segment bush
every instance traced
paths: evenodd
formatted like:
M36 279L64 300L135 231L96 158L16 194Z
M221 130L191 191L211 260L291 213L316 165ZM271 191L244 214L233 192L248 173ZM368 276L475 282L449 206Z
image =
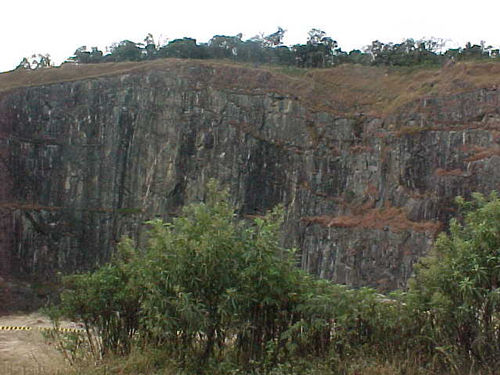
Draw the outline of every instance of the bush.
M65 290L61 296L61 303L57 308L52 310L53 316L62 315L72 320L81 321L84 325L88 339L95 356L102 356L109 352L120 354L128 354L131 348L131 341L139 327L141 292L134 282L136 257L129 251L130 241L124 240L120 246L118 252L109 264L94 272L69 276L63 279Z
M394 292L387 297L370 288L355 289L314 278L296 267L295 251L281 247L279 235L284 210L277 208L252 223L236 219L234 208L229 203L227 191L218 190L216 182L208 183L206 201L185 207L181 216L168 223L160 220L150 221L149 244L143 249L136 249L131 241L125 239L111 262L94 272L67 277L58 312L84 322L90 343L97 336L101 354L128 354L136 341L146 352L165 353L171 366L173 362L193 373L240 373L244 371L258 373L313 373L315 369L331 373L343 373L380 365L397 368L399 373L419 373L424 366L449 372L477 363L490 369L498 367L500 348L500 312L498 284L500 277L500 200L495 193L486 198L476 193L472 202L458 201L463 209L463 225L456 220L450 223L450 234L440 236L432 253L420 261L408 292Z
M430 331L435 349L449 348L463 357L476 362L499 365L500 359L500 199L495 192L488 197L478 194L473 194L473 201L467 202L462 198L456 199L463 212L463 224L454 218L450 224L450 234L440 235L431 254L421 260L416 270L416 276L411 285L411 296L420 314L428 317L429 323L432 327Z
M183 358L187 355L196 355L203 363L214 357L221 358L229 341L234 343L236 361L247 363L252 360L261 358L266 352L266 345L269 341L276 340L289 322L303 274L295 265L294 252L279 246L279 230L282 220L282 209L276 209L264 217L256 219L253 225L235 219L234 209L229 205L227 191L218 191L215 183L211 182L208 187L208 195L205 202L185 207L182 216L168 223L158 220L151 222L152 228L148 250L143 264L139 267L143 272L142 283L147 291L143 304L144 324L151 337L159 344L168 343Z
M305 274L297 268L294 252L280 246L279 231L282 220L282 209L277 208L264 217L256 219L252 224L236 219L234 210L228 202L228 192L218 190L214 181L209 184L206 202L185 206L182 215L168 223L161 220L151 220L148 247L136 250L129 239L122 242L117 256L111 262L92 273L70 276L65 279L66 290L61 297L60 312L72 319L82 320L89 332L95 330L102 339L102 353L128 353L134 333L139 330L144 338L150 343L170 351L181 360L190 357L199 358L201 363L207 363L210 359L223 357L229 342L235 348L234 357L237 362L249 362L267 355L267 346L270 341L279 342L278 338L293 320L293 314Z

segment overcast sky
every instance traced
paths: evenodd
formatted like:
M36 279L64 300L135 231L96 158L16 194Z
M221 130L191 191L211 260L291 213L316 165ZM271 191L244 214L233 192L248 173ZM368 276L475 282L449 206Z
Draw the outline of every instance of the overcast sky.
M126 39L141 42L147 33L170 40L186 36L195 38L200 42L205 42L216 34L235 35L242 32L244 40L262 32L266 34L273 33L280 26L287 30L285 44L305 43L308 30L314 27L322 29L339 42L341 48L347 51L367 45L374 40L398 42L405 38L439 37L452 40L461 45L468 41L475 42L482 40L496 47L500 46L500 0L347 0L337 1L313 0L297 2L293 0L257 0L249 1L227 0L156 0L152 1L106 0L3 0L0 9L0 71L12 70L24 57L37 53L49 53L57 64L72 55L76 48L83 45L99 47L103 50L112 43Z

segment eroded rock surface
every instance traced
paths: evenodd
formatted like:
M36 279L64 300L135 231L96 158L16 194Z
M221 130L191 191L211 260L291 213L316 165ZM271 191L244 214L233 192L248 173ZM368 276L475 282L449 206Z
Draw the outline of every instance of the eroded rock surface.
M241 215L259 215L280 202L286 206L285 242L300 249L302 267L322 277L355 286L372 285L385 290L404 286L418 257L428 251L437 232L455 212L454 196L500 189L500 139L499 94L494 87L414 101L385 116L313 108L310 97L298 96L282 82L274 90L271 73L255 70L255 82L245 87L234 72L234 80L224 77L224 68L194 63L181 69L151 70L11 90L0 96L0 257L0 275L50 278L58 269L67 272L88 269L106 260L123 234L140 241L144 236L144 220L175 215L183 204L202 198L202 187L209 178L216 178L228 187Z

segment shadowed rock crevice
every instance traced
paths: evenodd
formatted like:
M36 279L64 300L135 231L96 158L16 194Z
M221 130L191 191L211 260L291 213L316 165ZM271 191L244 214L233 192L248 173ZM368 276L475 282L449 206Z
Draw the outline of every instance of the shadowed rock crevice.
M259 215L281 202L285 207L284 242L300 249L302 268L320 276L351 285L373 285L385 290L404 286L417 259L428 251L439 228L455 213L453 197L479 191L486 193L500 187L498 91L485 88L412 101L384 115L346 111L347 102L336 101L335 85L318 86L312 91L301 79L266 73L265 78L259 70L180 64L167 67L17 89L0 96L0 257L0 275L50 279L56 271L70 272L90 269L109 258L122 234L144 243L144 221L155 217L172 218L184 204L203 198L203 183L214 177L229 188L234 205L242 215ZM306 96L312 92L323 93L324 97ZM241 80L230 79L226 75L239 75Z

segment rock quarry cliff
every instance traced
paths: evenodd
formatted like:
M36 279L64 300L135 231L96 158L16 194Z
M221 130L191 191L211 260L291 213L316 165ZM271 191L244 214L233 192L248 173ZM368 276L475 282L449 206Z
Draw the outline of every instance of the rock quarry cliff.
M170 218L186 203L202 199L204 182L213 177L229 188L239 214L248 217L260 215L281 202L285 207L284 244L299 248L301 268L321 277L354 286L370 285L385 290L404 287L415 262L431 248L436 235L457 212L453 200L456 195L468 196L475 191L486 193L500 188L500 90L500 64L478 63L459 64L441 69L401 70L352 66L298 72L275 68L253 68L228 63L169 60L150 63L67 66L36 72L0 73L0 276L4 278L50 280L57 271L68 272L90 269L107 260L123 234L140 242L144 240L147 220L155 217Z

